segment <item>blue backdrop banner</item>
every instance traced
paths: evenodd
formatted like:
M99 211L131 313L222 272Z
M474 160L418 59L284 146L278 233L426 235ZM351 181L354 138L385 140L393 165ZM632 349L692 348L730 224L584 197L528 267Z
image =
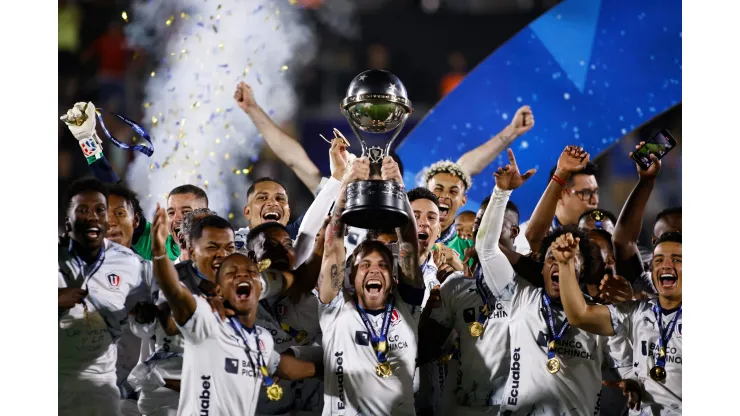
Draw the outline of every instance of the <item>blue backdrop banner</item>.
M405 165L405 181L408 188L416 186L425 168L440 159L456 159L466 152L483 143L506 126L519 106L527 104L532 107L536 121L533 130L516 141L512 146L522 171L534 167L540 170L526 185L512 195L520 209L523 221L529 217L548 181L548 173L567 144L583 145L593 158L638 126L670 108L681 101L681 1L672 0L566 0L543 15L508 41L474 69L455 90L442 100L402 141L397 150ZM507 161L505 152L473 180L465 209L477 210L479 203L493 190L493 170Z

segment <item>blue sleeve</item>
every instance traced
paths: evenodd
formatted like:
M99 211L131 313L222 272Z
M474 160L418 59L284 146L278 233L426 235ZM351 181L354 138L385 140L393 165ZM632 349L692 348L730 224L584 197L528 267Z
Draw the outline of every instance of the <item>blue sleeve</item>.
M302 222L305 214L302 214L299 218L292 223L288 224L286 228L291 238L291 239L295 240L296 239Z
M94 177L104 183L113 184L118 183L120 180L110 164L104 156L89 165L89 166Z

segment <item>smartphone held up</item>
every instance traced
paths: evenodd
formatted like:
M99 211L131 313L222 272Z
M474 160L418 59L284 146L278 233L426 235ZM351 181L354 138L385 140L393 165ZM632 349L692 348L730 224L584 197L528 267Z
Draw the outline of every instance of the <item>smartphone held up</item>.
M663 129L646 141L636 150L632 153L631 157L643 170L647 170L653 163L650 157L650 153L654 155L659 159L662 159L666 154L675 148L677 143L668 130Z

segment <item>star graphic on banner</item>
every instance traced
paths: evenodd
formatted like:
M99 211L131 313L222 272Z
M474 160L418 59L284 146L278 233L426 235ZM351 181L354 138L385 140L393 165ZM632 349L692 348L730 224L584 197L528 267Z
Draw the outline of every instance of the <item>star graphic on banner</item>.
M359 81L363 81L365 80L367 76L366 74L362 74L358 79Z
M397 87L394 83L390 83L389 86L392 91L395 92L397 91Z

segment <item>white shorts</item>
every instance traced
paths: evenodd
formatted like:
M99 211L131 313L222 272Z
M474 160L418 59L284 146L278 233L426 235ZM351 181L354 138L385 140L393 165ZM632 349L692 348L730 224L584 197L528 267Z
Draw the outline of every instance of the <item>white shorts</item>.
M58 416L121 416L120 407L122 401L120 395L120 391L116 385L115 374L112 379L107 381L97 380L84 380L76 378L59 377L58 400Z
M165 387L161 387L153 391L144 391L140 392L138 403L138 408L141 414L149 416L154 415L171 415L176 416L178 407L180 394L177 392Z

